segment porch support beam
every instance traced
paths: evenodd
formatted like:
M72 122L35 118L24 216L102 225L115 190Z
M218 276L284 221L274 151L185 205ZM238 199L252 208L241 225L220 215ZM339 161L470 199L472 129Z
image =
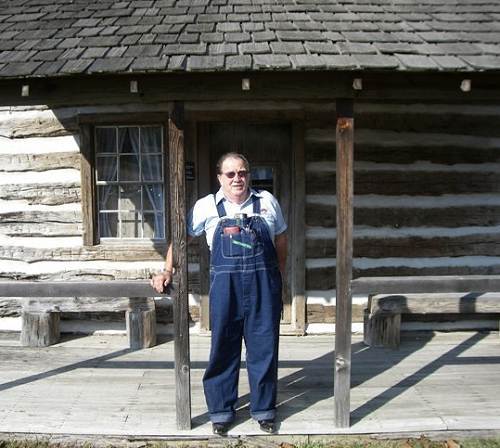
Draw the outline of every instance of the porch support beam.
M208 122L202 122L197 125L198 136L197 141L198 165L198 197L203 197L211 192L210 181L210 126ZM206 333L210 332L209 300L210 280L210 252L205 238L199 238L200 274L200 331Z
M294 180L292 184L293 235L292 236L291 264L292 270L291 280L292 286L292 304L291 323L296 334L305 334L306 326L305 272L305 208L300 205L305 203L305 159L304 136L304 126L302 121L297 121L293 123L292 133L293 131L293 170Z
M187 250L186 215L185 151L184 144L184 111L183 104L176 103L169 119L168 131L169 145L170 190L171 239L173 250L173 263L177 284L172 293L174 317L174 346L176 393L176 414L177 428L181 430L191 429L191 406L190 373L189 326Z
M336 123L336 188L337 208L336 229L337 233L336 266L336 322L335 355L334 399L335 409L335 426L342 428L350 426L351 341L352 321L352 295L351 291L352 269L353 239L353 148L354 134L353 103L352 99L338 99L336 105L337 116Z

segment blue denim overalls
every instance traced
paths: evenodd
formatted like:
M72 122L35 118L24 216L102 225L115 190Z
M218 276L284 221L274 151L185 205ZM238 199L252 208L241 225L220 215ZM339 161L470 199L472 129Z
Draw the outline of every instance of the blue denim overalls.
M203 382L210 418L213 423L227 423L234 420L237 399L242 337L244 338L247 352L246 361L250 387L250 413L255 420L275 419L276 406L279 328L281 309L281 292L282 286L276 252L266 224L260 215L260 199L252 195L254 216L240 220L225 217L224 201L220 201L217 208L220 219L213 237L211 257L210 319L211 329L211 347L209 363L204 375Z

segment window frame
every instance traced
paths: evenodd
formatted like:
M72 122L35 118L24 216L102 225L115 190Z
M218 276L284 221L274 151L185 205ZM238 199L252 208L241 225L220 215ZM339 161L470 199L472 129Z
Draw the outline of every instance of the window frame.
M81 198L82 208L83 242L84 246L94 246L102 244L111 245L140 245L145 246L166 244L169 239L170 231L170 216L168 216L168 205L170 193L169 180L169 152L168 127L169 113L159 113L105 114L87 114L78 116L78 124L80 131L81 173ZM141 238L100 238L98 230L98 216L99 212L97 202L98 191L96 173L96 164L95 131L97 127L107 127L161 126L163 143L163 178L164 200L164 212L163 216L165 233L163 239Z

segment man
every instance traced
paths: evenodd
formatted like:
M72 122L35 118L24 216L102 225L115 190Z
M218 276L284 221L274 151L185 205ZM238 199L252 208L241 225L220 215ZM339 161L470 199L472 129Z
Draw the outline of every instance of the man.
M245 342L247 354L246 360L250 386L250 411L253 418L258 421L262 430L271 433L275 431L279 328L281 308L282 275L285 271L287 248L286 226L279 204L272 194L266 191L257 191L250 188L250 169L248 161L243 155L231 152L222 156L217 164L217 170L220 189L215 195L211 194L197 201L188 217L189 240L204 233L211 251L210 295L211 348L209 362L203 378L204 390L214 434L225 435L234 419L237 399L242 337ZM167 255L165 271L153 277L152 285L160 293L172 280L172 249L170 245Z

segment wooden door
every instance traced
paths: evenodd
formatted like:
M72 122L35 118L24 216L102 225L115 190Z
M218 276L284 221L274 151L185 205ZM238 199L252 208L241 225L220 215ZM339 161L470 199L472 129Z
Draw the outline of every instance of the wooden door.
M217 122L209 124L210 181L212 193L219 189L215 168L217 161L222 154L232 151L242 153L249 161L252 173L252 186L259 189L265 189L273 193L280 203L285 220L289 227L288 234L290 235L292 217L290 200L291 186L291 169L292 141L291 126L287 124L258 124L235 122ZM282 323L290 323L291 315L291 301L290 288L285 287L283 294L283 307ZM290 285L290 278L285 281L286 286ZM290 273L290 268L285 270Z

